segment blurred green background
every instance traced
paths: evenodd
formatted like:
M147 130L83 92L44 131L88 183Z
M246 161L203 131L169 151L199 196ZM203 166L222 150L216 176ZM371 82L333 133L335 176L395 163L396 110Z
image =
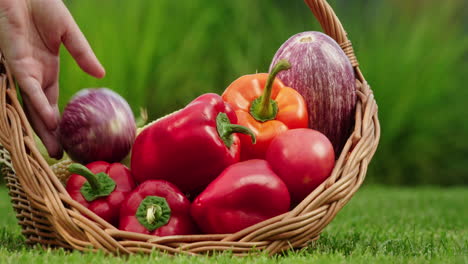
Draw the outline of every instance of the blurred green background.
M303 0L242 0L230 1L208 0L140 0L136 1L112 0L81 0L77 1L65 1L107 71L107 76L99 81L82 73L65 49L61 50L60 104L62 108L75 92L86 87L110 87L128 100L137 116L141 107L147 108L151 119L167 114L183 106L202 93L209 92L221 93L230 83L241 75L267 71L272 57L283 42L298 31L322 30ZM445 185L468 184L468 114L466 101L468 97L468 17L466 0L437 1L433 0L335 0L329 1L346 29L353 44L364 75L374 91L378 103L382 134L378 150L369 168L366 183L414 185L421 184Z

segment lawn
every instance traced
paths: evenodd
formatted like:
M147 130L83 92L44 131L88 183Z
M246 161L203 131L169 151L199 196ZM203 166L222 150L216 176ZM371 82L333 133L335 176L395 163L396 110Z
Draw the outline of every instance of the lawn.
M241 258L233 257L228 254L222 254L209 257L167 256L161 253L156 253L152 256L140 255L123 258L95 254L74 252L70 253L62 250L47 250L28 247L24 245L5 187L0 187L0 230L0 263L127 263L205 263L403 263L468 263L468 211L465 206L468 199L468 188L464 187L441 188L437 187L388 187L371 185L362 187L351 201L325 230L316 244L302 250L284 253L284 255L271 257L264 255Z

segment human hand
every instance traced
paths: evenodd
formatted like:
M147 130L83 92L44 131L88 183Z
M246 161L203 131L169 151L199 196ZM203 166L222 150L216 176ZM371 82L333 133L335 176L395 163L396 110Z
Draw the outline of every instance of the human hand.
M33 128L43 142L50 156L56 158L61 158L63 151L58 141L57 131L60 114L58 108L58 101L59 89L58 84L59 62L59 50L62 42L72 56L83 71L97 78L101 78L105 75L105 71L93 52L89 44L68 10L61 0L0 0L0 48L19 86L23 100L25 112Z

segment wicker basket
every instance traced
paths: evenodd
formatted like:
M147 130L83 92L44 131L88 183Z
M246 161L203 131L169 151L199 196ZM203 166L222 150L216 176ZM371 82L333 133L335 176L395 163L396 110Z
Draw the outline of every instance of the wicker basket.
M66 191L37 149L31 128L19 103L13 79L3 57L0 62L0 159L3 164L2 173L5 177L16 215L28 244L37 244L47 247L59 247L84 251L95 251L100 250L114 254L129 254L139 252L150 252L156 249L172 254L177 253L193 254L227 250L236 255L250 254L253 248L257 251L266 251L271 255L290 248L300 248L317 239L320 233L350 199L360 186L365 177L368 165L378 145L380 130L377 114L377 106L372 92L360 71L351 44L341 24L331 8L325 0L305 0L326 33L338 42L349 58L354 67L358 92L354 130L337 161L331 176L291 211L232 234L212 235L195 235L160 237L120 231L103 220L70 198Z

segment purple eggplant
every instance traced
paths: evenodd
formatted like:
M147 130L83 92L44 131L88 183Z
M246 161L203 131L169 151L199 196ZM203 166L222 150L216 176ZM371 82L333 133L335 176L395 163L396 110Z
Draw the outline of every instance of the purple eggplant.
M75 94L65 108L59 126L59 140L65 150L72 160L80 163L85 164L95 161L105 161L111 163L121 161L129 152L132 146L136 136L136 126L133 113L129 105L125 99L115 92L107 88L97 88L95 89L84 89Z
M297 90L304 98L307 104L309 116L309 127L319 131L327 136L332 143L337 157L341 151L353 128L356 99L355 77L353 68L348 58L338 44L330 37L320 32L310 31L296 34L289 38L277 51L272 61L270 69L281 59L285 59L290 62L291 68L276 75L284 84Z

